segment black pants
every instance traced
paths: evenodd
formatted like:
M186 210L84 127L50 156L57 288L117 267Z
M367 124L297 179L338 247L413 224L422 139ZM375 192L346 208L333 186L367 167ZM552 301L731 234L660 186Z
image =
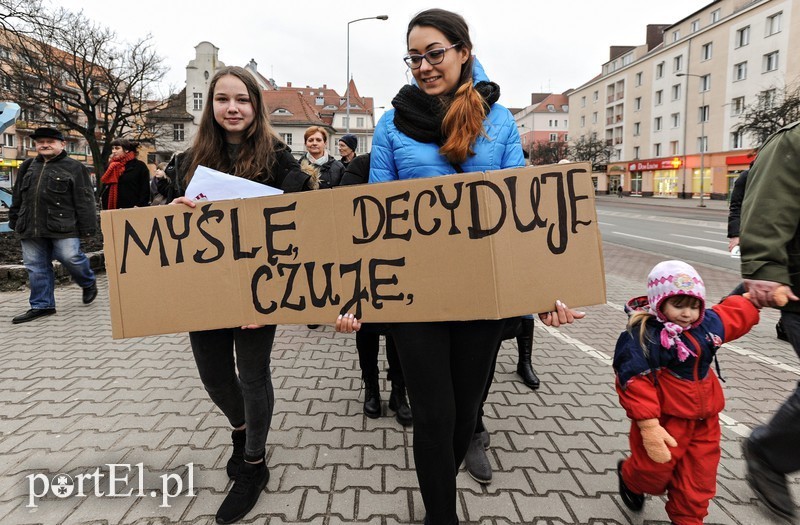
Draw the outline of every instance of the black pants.
M378 360L380 341L380 335L385 335L386 351L388 366L387 379L393 383L404 385L403 373L393 338L388 334L386 325L365 323L356 334L356 345L359 357L359 364L364 378L378 374Z
M758 427L752 433L750 439L761 457L776 471L785 474L789 474L800 471L800 454L797 447L800 442L800 381L794 391L773 416L767 425ZM789 340L800 359L800 313L783 311L781 317L784 328Z
M274 395L270 369L270 356L276 329L274 325L255 329L233 328L193 332L189 333L191 346L202 383L212 400L220 409L234 428L246 423L246 440L245 453L249 458L263 457L274 406Z
M429 524L434 525L457 523L456 504L456 476L474 431L478 411L499 343L504 321L471 321L466 322L408 323L391 325L391 334L395 339L410 401L413 408L414 437L413 448L418 480Z

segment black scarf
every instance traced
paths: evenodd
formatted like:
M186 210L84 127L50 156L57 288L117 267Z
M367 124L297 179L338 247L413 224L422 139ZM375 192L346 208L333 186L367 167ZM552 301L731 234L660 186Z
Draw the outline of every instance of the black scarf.
M391 102L395 109L394 122L399 131L419 142L443 144L446 138L442 136L442 122L447 109L447 99L443 97L427 95L418 87L406 84L399 92ZM484 100L487 113L500 96L500 88L495 82L481 81L476 84L475 88Z

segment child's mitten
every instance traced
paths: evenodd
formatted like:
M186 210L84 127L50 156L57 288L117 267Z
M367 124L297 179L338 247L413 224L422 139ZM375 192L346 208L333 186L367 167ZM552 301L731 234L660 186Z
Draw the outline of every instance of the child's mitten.
M656 463L668 463L671 459L671 453L668 446L677 447L677 442L659 423L657 418L637 421L641 434L644 447L649 457Z

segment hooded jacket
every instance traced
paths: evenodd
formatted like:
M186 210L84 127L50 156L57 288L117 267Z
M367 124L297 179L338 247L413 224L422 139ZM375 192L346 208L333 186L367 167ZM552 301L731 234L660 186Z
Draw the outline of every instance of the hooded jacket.
M382 182L394 180L428 177L451 174L457 171L447 158L439 153L440 144L419 142L399 131L394 122L395 109L391 109L382 116L374 132L371 154L370 182ZM525 162L515 121L508 109L499 104L494 103L484 121L484 134L479 135L472 147L475 155L468 157L460 166L463 172L495 170L523 166ZM473 83L489 80L476 57L473 68Z

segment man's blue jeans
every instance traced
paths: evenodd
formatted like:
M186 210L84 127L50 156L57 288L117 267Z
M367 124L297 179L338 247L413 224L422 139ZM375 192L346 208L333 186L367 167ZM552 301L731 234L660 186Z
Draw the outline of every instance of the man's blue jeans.
M30 290L30 304L32 309L50 309L55 308L55 276L52 264L53 259L58 260L68 271L76 283L82 288L91 287L95 282L95 275L90 266L89 260L80 248L80 242L77 237L60 239L40 238L21 239L24 264L28 273Z

